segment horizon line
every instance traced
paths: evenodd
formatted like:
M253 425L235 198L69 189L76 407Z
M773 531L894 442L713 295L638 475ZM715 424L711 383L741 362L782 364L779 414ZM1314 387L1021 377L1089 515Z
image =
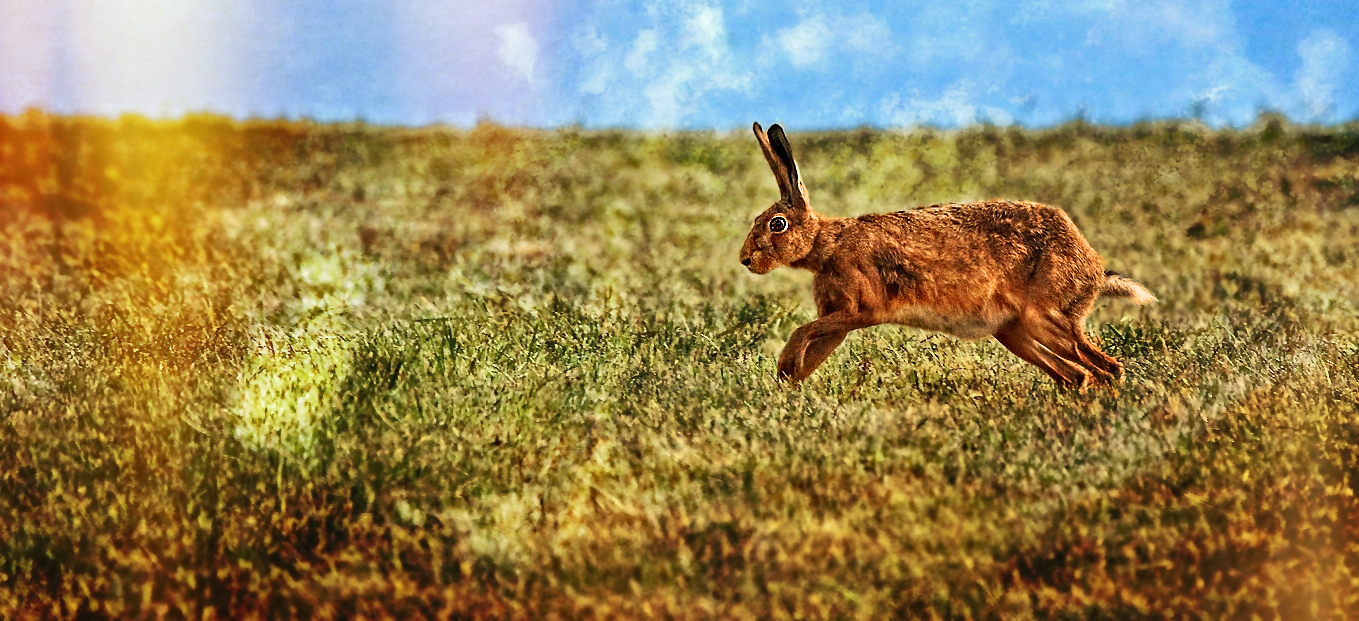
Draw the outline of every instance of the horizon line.
M254 115L242 116L210 110L189 111L176 115L158 115L135 111L127 111L115 115L75 112L57 112L34 106L20 112L0 111L0 119L20 120L33 115L71 120L109 122L140 121L161 124L170 124L209 119L242 124L291 124L333 126L356 126L383 129L455 129L465 131L488 126L521 131L557 131L570 130L598 132L629 132L651 134L680 133L724 133L748 131L748 124L727 127L707 126L655 127L615 125L591 125L579 121L554 125L533 125L502 122L490 117L479 118L471 124L437 120L423 123L409 122L381 122L359 117L347 119L319 119L314 117L281 115L276 116ZM1249 123L1238 125L1227 123L1215 125L1195 116L1144 117L1129 121L1104 122L1091 119L1079 112L1057 122L1046 124L1027 124L1016 121L1005 125L982 121L960 126L947 126L925 123L909 125L890 125L867 123L809 127L785 126L792 133L838 132L845 131L900 131L923 130L948 132L982 129L1012 129L1039 131L1078 125L1105 128L1133 128L1146 125L1181 124L1197 125L1213 131L1240 131L1277 121L1294 128L1345 128L1351 125L1359 125L1359 116L1327 122L1295 120L1281 110L1261 109ZM784 124L781 120L774 119L773 123ZM752 116L752 122L761 120Z

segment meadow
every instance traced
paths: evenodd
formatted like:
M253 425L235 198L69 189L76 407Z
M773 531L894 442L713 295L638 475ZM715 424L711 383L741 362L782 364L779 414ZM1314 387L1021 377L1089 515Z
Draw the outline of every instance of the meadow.
M1110 267L1149 287L1161 301L1143 309L1119 300L1099 301L1086 329L1128 368L1118 388L1068 392L991 341L972 342L886 325L856 333L799 389L775 381L776 354L795 326L814 318L809 274L785 269L757 278L736 260L751 219L778 197L775 183L749 131L695 133L378 127L191 118L170 122L55 117L32 111L0 123L0 617L635 618L931 618L1342 617L1359 611L1359 125L1300 127L1268 114L1246 129L1211 129L1189 120L1104 128L1079 121L1048 129L794 131L790 137L816 210L842 216L996 197L1042 201L1066 210Z

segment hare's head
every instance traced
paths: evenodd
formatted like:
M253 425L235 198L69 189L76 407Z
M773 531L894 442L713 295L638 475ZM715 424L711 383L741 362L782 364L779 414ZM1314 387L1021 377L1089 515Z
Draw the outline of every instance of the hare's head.
M757 217L740 253L740 262L755 274L765 274L780 266L795 262L804 257L812 250L820 224L818 216L811 210L806 189L801 182L789 143L781 127L776 124L771 127L767 136L759 124L755 122L753 130L776 179L780 192L780 199Z

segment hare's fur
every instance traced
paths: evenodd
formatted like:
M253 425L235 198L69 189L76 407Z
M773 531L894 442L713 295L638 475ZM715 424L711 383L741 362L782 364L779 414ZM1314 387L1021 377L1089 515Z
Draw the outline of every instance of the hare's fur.
M758 216L741 250L741 263L759 275L784 265L813 271L818 319L796 329L778 358L778 375L796 384L812 373L852 330L891 322L971 339L993 336L1014 354L1043 370L1063 386L1080 388L1093 383L1110 383L1122 376L1123 366L1089 340L1082 327L1098 296L1125 297L1140 305L1156 300L1148 290L1132 280L1104 269L1103 261L1062 210L1032 202L994 200L968 204L945 204L905 211L848 218L827 217L813 212L784 131L776 124L766 134L757 123L752 127L779 184L781 199ZM771 232L770 221L780 215L787 221L786 230Z

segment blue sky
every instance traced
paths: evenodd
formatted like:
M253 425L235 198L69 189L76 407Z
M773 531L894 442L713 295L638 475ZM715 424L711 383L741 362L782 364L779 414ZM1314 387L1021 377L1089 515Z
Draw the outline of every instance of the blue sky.
M1359 117L1359 1L1315 0L1298 4L1259 0L961 0L954 2L793 1L782 7L746 0L619 1L615 0L499 0L488 2L313 0L0 0L0 111L13 113L29 107L112 116L130 111L160 118L206 110L241 117L288 117L414 125L438 122L467 126L483 118L513 125L732 129L757 120L800 128L931 125L953 128L979 122L1046 126L1080 116L1101 124L1193 115L1215 125L1248 125L1262 109L1280 110L1296 121L1332 123Z

